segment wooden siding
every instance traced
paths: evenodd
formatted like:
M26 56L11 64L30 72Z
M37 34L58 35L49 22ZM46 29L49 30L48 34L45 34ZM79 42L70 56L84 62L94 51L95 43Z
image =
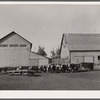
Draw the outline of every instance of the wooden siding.
M94 58L94 62L95 64L99 64L100 62L98 60L98 56L100 56L100 52L70 52L71 54L70 53L71 57L71 63L74 63L75 59L75 57L93 57Z
M30 52L30 48L31 44L20 37L16 34L14 35L1 43L0 44L0 67L7 67L8 65L8 67L23 66L29 66L29 62ZM8 46L5 46L6 45Z

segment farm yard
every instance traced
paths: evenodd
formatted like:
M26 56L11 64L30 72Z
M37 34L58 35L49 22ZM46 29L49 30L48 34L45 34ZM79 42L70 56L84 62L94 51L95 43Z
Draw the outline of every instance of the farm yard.
M21 75L13 75L11 76L7 74L4 74L0 75L0 90L100 90L100 71L98 70L99 71L93 70L95 71L83 72L66 73L45 73L39 74L39 73L33 76Z

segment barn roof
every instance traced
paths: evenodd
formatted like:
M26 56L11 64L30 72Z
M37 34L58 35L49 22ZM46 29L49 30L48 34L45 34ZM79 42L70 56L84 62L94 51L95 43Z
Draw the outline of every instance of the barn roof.
M65 36L65 41L67 45L69 50L72 51L89 51L96 50L94 51L99 50L100 50L100 34L82 34L71 33L67 34L63 34L61 45L61 47L62 49L63 39Z
M33 53L42 57L49 59L52 59L46 56L41 55L41 54L31 51L31 53Z
M13 30L12 32L0 39L0 43L1 43L11 37L16 34L20 37L26 41L31 44L31 49L32 47L32 43L27 40L15 32Z

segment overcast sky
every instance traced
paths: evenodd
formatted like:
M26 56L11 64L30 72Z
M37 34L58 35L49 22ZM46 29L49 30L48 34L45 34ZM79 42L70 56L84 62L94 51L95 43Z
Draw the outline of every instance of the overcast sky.
M12 31L14 31L20 35L25 38L33 44L32 52L33 51L35 51L36 52L39 45L45 47L45 51L47 52L48 56L50 56L50 52L53 48L56 49L59 45L60 47L61 40L63 33L100 33L100 6L86 5L88 6L72 5L38 5L34 4L28 5L30 4L24 5L2 5L4 4L0 5L0 38L8 34Z

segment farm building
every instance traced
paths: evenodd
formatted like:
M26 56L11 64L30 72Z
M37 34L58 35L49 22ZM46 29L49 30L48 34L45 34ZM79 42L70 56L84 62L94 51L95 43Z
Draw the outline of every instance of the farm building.
M46 66L50 63L51 63L51 59L47 57L41 55L37 53L31 51L30 54L30 65L32 66L36 65L35 66L47 65Z
M31 64L37 65L36 64L36 62L32 62L31 60L32 56L34 59L37 59L37 55L36 57L37 54L33 55L31 55L32 42L31 44L28 40L25 39L21 36L13 31L13 32L10 33L4 37L0 39L0 67L12 67L27 66L31 66ZM43 62L47 64L49 63L45 62ZM41 63L40 61L39 64Z
M63 34L61 44L61 51L60 49L61 58L65 59L63 58L69 59L70 64L71 63L75 63L88 62L92 62L96 64L100 64L100 34L75 34L69 33L71 34Z

